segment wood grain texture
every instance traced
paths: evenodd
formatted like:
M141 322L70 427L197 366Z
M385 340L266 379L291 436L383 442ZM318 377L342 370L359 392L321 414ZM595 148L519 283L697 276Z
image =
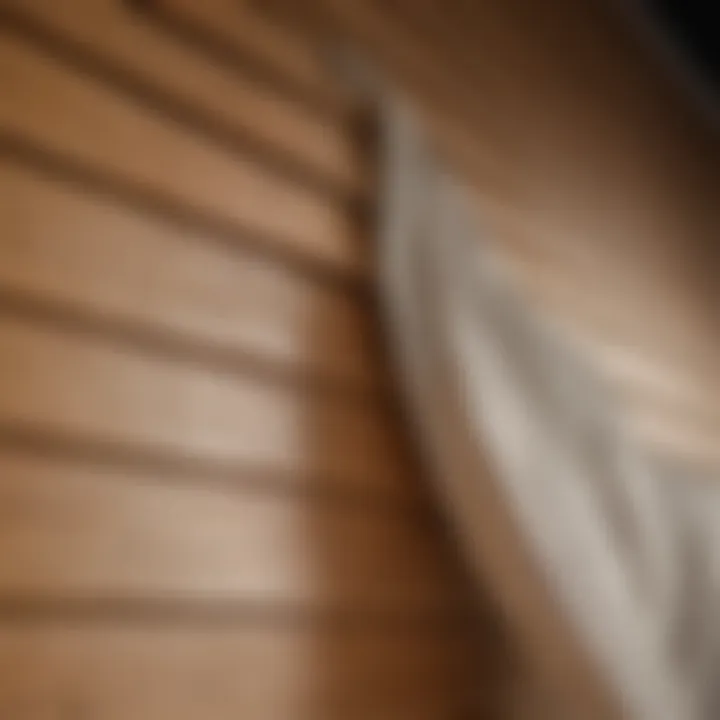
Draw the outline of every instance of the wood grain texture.
M371 322L363 302L285 271L268 262L236 252L201 233L157 219L55 179L20 164L0 159L0 221L4 229L0 244L0 291L94 316L99 323L124 323L177 339L230 367L241 367L248 356L258 362L287 369L300 382L315 379L350 388L370 390L382 384L378 358L371 339Z
M363 507L341 506L250 488L221 489L197 477L174 485L171 478L53 461L15 453L0 453L0 542L13 552L0 566L0 608L4 597L95 600L150 599L235 602L252 607L281 606L323 612L389 613L399 619L421 613L438 618L453 608L458 588L433 537L433 525L391 512L368 513Z
M456 641L429 633L414 638L369 630L320 633L311 628L236 627L110 626L12 626L0 625L0 713L14 720L61 718L104 720L200 720L235 720L241 716L257 720L366 720L370 718L401 720L441 720L463 716L465 693L462 653Z
M225 146L238 152L251 147L267 152L269 161L279 154L285 161L309 173L326 187L344 191L349 195L359 192L365 183L357 145L348 119L319 114L270 83L257 78L252 72L231 72L219 62L212 62L192 46L184 43L139 9L113 0L74 0L60 4L46 0L4 0L2 9L29 25L30 30L50 31L53 39L60 37L92 68L103 62L97 70L119 71L125 83L132 82L154 99L156 107L165 106L171 117L185 118L197 128L205 128L209 134L226 141ZM267 42L281 42L274 39L268 38Z
M213 463L232 470L251 471L272 475L280 482L401 495L412 485L411 471L391 419L377 406L309 394L254 377L209 370L192 361L173 360L113 342L50 326L28 323L7 317L0 320L0 425L38 428L75 439L115 444L128 448L149 449L194 461Z
M295 184L286 182L254 162L226 154L207 141L156 115L152 110L110 90L107 86L59 64L57 60L25 41L5 31L0 32L0 72L4 86L0 104L0 132L13 134L90 166L131 181L143 189L224 221L260 242L344 274L357 274L363 266L363 251L357 231L346 211Z

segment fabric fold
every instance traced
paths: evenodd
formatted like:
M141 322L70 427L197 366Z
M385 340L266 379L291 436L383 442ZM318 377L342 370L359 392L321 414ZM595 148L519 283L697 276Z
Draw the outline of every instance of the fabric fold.
M624 426L621 409L603 378L566 333L533 305L483 234L476 199L442 164L410 109L399 100L389 99L380 108L382 177L379 255L382 300L404 397L429 463L431 477L471 561L486 552L495 517L487 497L498 494L521 541L560 614L613 693L624 717L654 720L684 720L707 717L717 633L709 611L692 611L693 601L711 607L718 595L710 580L719 532L707 534L696 510L713 505L709 518L720 518L717 492L688 499L682 479L655 460ZM698 545L704 598L687 598L687 543ZM529 587L519 564L508 584ZM683 655L678 649L689 642L693 647ZM699 635L692 642L682 633Z

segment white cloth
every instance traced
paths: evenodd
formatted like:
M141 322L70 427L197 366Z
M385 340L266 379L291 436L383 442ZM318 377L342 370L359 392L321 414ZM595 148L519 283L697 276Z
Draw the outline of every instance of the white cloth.
M720 615L715 618L720 584L720 492L714 484L662 466L627 431L610 391L571 341L525 298L508 271L484 241L471 195L440 164L410 112L396 102L382 112L384 179L380 244L381 284L390 333L407 400L433 468L433 478L464 538L472 538L479 523L488 521L466 499L468 484L489 482L479 452L488 460L521 534L567 620L618 697L625 716L642 720L688 720L720 717L720 705L713 707L715 689ZM457 450L459 426L464 437L476 440L477 454L467 451L460 466L450 458Z

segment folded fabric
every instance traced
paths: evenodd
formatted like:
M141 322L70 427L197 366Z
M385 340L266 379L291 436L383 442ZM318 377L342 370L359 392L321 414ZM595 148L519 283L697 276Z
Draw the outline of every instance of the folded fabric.
M491 581L501 580L511 592L534 587L526 568L509 557L499 573L498 542L509 523L561 617L615 698L622 717L656 720L684 720L720 717L720 706L713 707L718 656L720 577L720 493L715 484L690 476L691 470L666 467L631 434L610 389L570 335L530 302L510 271L485 239L472 193L442 165L409 108L391 99L381 109L383 181L379 246L382 300L404 398L426 456L433 481L471 561L483 566ZM532 597L516 604L522 614L532 612ZM496 496L507 510L507 523L499 517Z

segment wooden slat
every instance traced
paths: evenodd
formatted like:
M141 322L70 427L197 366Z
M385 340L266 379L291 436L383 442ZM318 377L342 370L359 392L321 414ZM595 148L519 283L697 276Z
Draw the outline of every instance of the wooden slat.
M404 494L413 485L408 476L409 468L385 413L364 404L311 395L250 376L229 375L187 363L126 349L124 345L92 339L67 332L69 328L52 329L4 317L0 322L0 425L42 428L68 436L171 454L177 457L276 474L288 482Z
M57 61L23 40L4 31L0 36L0 72L4 89L0 98L0 132L11 133L133 183L165 199L169 199L223 221L277 249L344 273L357 273L363 253L350 218L343 209L265 171L259 164L226 154L213 145L158 116L150 108L139 105L90 78L60 66Z
M464 675L459 671L458 646L442 638L394 636L370 631L324 633L308 629L254 627L206 628L77 626L4 626L0 627L0 715L11 720L67 719L80 720L239 720L369 720L443 720L462 716Z
M13 17L31 20L31 28L49 29L100 59L125 72L144 89L158 90L160 103L169 96L169 104L176 109L176 100L182 102L178 111L212 130L218 130L227 139L229 135L268 148L271 154L282 153L291 161L322 177L327 185L350 192L358 191L362 184L362 172L350 129L341 119L315 115L298 102L285 96L268 82L260 82L252 74L230 73L217 62L212 63L162 29L145 14L117 0L75 0L59 3L49 0L4 0L3 9L13 9Z
M328 63L324 62L322 54L301 40L299 35L273 23L253 10L249 2L229 0L210 0L200 3L189 0L149 0L148 5L167 19L193 31L208 34L222 50L233 49L239 54L236 58L257 57L269 68L273 68L279 78L289 78L303 92L322 101L329 108L339 109L348 108L348 98L332 72Z
M70 184L50 180L38 172L0 158L0 222L4 230L0 245L0 291L18 293L51 304L92 312L102 319L134 323L162 333L175 333L198 346L228 354L224 361L241 361L246 354L296 370L301 374L336 381L354 388L379 387L378 362L371 349L369 324L362 304L340 293L280 270L267 262L242 256L200 234L138 213L101 197L84 194Z
M3 597L110 599L133 598L236 601L256 607L288 606L323 611L400 613L439 612L451 606L453 584L443 563L433 526L413 517L318 501L262 491L226 492L199 477L175 487L168 478L65 463L4 451L0 455L0 544L13 550L0 564L0 607Z

